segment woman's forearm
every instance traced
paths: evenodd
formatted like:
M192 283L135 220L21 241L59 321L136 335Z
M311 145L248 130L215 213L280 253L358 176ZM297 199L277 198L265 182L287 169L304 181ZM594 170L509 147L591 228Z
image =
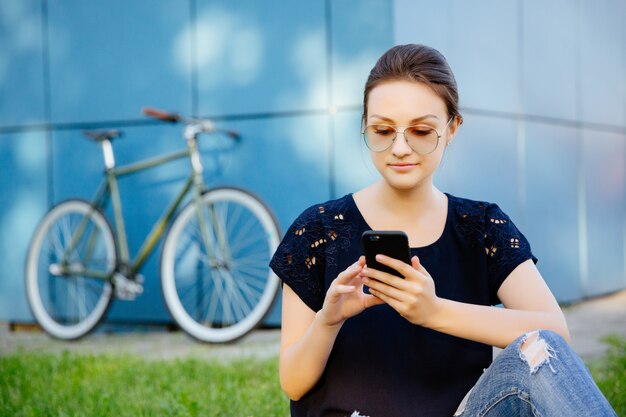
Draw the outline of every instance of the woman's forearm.
M280 377L281 387L291 400L298 400L312 388L322 375L337 335L342 325L326 326L320 319L318 312L305 333L299 340L281 350L280 357Z
M564 337L569 342L570 338L565 319L561 311L537 311L517 310L488 306L482 306L441 299L441 303L437 313L431 322L427 323L426 327L451 335L503 348L524 333L534 330L541 329L552 330Z

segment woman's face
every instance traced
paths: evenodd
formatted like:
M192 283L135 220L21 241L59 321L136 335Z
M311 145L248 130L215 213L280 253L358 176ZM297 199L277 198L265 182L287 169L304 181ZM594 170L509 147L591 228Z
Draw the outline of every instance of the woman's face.
M372 161L386 183L393 188L404 190L409 190L432 183L432 177L440 163L447 143L452 139L457 127L457 121L453 120L446 129L448 122L447 108L443 100L429 87L422 83L405 80L395 80L381 83L371 90L368 99L368 111L365 125L382 124L395 127L399 126L398 131L402 132L406 126L421 126L433 128L441 135L436 149L431 153L424 155L419 154L410 147L405 139L403 134L399 133L389 148L381 152L370 151Z

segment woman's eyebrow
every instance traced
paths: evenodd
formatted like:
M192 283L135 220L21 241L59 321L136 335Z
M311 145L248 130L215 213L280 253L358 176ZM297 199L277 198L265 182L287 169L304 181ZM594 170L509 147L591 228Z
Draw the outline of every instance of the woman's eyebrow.
M433 114L428 114L413 119L410 121L410 125L411 124L417 123L426 119L433 118L439 120L439 117ZM373 114L368 118L375 118L391 123L395 123L393 119L383 116L377 114Z

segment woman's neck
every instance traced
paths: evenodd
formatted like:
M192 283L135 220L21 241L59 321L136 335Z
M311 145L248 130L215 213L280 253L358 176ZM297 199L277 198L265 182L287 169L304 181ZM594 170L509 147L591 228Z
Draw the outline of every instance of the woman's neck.
M372 195L383 210L396 213L398 217L413 216L432 211L433 207L437 207L445 198L442 192L437 189L432 183L424 184L424 186L405 190L393 188L383 181L380 181L372 185Z

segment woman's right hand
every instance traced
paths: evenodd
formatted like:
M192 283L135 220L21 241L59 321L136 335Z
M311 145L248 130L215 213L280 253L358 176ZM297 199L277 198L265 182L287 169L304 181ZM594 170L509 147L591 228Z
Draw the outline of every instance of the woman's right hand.
M372 295L363 292L363 284L361 280L360 273L365 264L365 259L362 255L359 260L338 275L336 279L332 282L327 292L322 309L318 313L324 324L329 327L341 326L345 320L358 314L368 307L385 303Z

